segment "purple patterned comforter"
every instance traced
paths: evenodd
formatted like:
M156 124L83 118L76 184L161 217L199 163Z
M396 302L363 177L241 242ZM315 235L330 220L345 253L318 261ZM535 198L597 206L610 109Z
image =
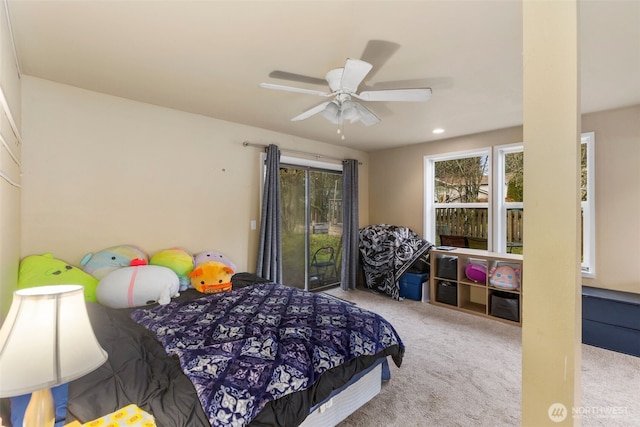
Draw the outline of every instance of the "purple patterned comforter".
M188 302L173 302L167 305L133 311L131 318L154 333L169 355L178 355L183 371L193 383L205 412L213 426L223 425L243 426L248 424L268 402L309 387L326 371L361 355L374 355L393 346L399 348L393 359L397 366L401 364L404 347L401 340L390 323L378 315L337 299L276 284L271 283L257 285L220 294L210 295Z

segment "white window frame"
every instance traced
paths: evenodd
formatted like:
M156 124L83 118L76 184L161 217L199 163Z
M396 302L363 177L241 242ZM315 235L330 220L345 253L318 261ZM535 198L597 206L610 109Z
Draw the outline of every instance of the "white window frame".
M498 214L493 218L494 226L493 240L494 242L493 251L503 253L507 253L506 228L506 213L508 209L524 208L524 202L506 202L506 183L504 179L505 175L505 155L524 151L524 146L521 142L519 143L500 145L493 148L494 155L495 173L492 178L494 183L495 193L493 198L494 206L494 211Z
M432 242L436 241L435 209L439 207L466 208L484 207L484 203L460 204L453 203L445 204L435 203L434 198L435 162L463 157L488 155L489 163L488 172L491 178L489 182L488 231L488 249L497 252L506 253L506 210L512 208L524 208L524 202L505 202L504 156L509 153L524 151L524 143L519 143L500 145L489 148L455 152L424 157L424 194L425 206L424 223L425 237ZM595 278L596 229L595 231L595 133L591 132L581 133L581 144L587 144L587 201L581 201L581 206L583 218L582 230L583 242L583 260L581 264L582 277Z
M582 232L583 240L583 260L581 265L582 277L595 278L595 250L596 246L595 213L595 132L587 132L581 134L581 144L587 144L587 201L581 201L581 205L583 218Z
M424 227L426 239L432 242L436 242L436 230L435 217L434 213L436 208L487 208L488 226L488 247L491 248L492 224L492 204L491 199L493 182L490 178L488 181L488 189L489 199L487 203L436 203L433 197L435 190L434 184L435 180L435 162L450 160L460 158L486 156L488 161L487 172L491 177L492 171L492 164L491 147L472 150L461 151L424 157L424 185L425 191L424 196L425 204Z

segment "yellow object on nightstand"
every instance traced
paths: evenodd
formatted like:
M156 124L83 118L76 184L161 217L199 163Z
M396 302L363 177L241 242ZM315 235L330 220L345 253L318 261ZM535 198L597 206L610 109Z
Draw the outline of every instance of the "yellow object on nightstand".
M65 427L117 427L126 426L149 427L156 427L155 421L152 415L149 414L138 407L134 404L131 404L103 417L97 419L83 424L81 424L76 421L72 423L65 425Z

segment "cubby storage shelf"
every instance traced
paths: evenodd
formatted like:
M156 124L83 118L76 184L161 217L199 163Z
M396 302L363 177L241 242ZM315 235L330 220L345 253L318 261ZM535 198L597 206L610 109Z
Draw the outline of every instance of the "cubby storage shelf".
M523 296L522 265L523 259L521 255L500 253L464 248L459 248L452 250L444 250L433 248L430 255L431 268L430 283L430 302L435 305L454 309L491 318L499 321L522 326L522 300ZM509 266L508 272L514 272L515 276L509 275L505 277L506 285L494 282L499 286L492 285L490 273L493 269L502 266Z

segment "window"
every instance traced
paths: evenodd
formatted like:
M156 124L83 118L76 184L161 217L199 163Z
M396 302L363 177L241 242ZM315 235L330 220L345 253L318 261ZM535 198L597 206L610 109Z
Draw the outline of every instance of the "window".
M438 245L447 245L492 250L498 252L522 253L524 245L522 229L524 215L523 184L523 143L517 143L469 152L453 153L425 158L425 236ZM581 182L582 240L582 272L584 277L594 277L595 253L594 148L595 138L592 132L581 135ZM493 169L490 159L493 150Z
M582 261L581 265L583 277L595 277L595 146L595 134L592 132L582 134L581 139L581 200L582 222Z
M495 208L497 215L495 224L493 249L497 252L523 253L523 237L522 233L524 209L523 196L523 171L524 162L523 145L519 143L494 147L496 170L494 188L496 189Z
M427 201L428 223L424 225L428 235L439 245L446 245L487 249L490 233L489 223L490 213L490 149L427 158L425 166L426 173Z

